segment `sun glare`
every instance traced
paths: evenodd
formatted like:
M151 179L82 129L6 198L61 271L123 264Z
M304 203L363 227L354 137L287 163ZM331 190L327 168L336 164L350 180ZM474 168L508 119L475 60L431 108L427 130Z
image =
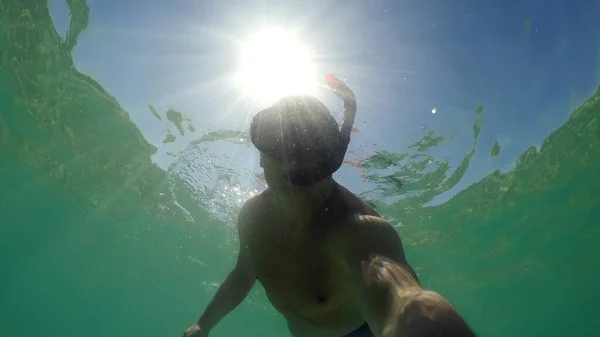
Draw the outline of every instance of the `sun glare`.
M308 48L291 33L281 29L270 28L262 30L248 38L242 45L240 67L236 79L244 94L257 99L275 100L286 95L295 94L307 94L314 90L316 73L311 61L312 57Z

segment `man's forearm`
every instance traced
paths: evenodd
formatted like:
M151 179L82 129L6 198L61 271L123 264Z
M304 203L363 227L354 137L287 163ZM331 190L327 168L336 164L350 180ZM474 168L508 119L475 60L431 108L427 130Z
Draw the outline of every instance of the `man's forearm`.
M209 331L225 316L239 305L246 297L254 284L255 279L247 276L234 269L227 277L220 286L215 295L201 316L198 320L198 325L205 331Z
M373 256L371 259L363 262L360 276L354 276L362 278L362 282L358 282L359 286L358 291L359 297L362 304L363 314L368 322L372 331L376 337L389 336L389 330L396 327L396 319L398 308L401 304L401 300L406 298L412 293L417 292L422 290L412 269L406 264L400 265L396 262L381 256Z
M363 282L359 292L363 306L363 310L371 328L376 337L424 337L437 336L460 337L474 337L475 335L466 323L447 300L437 293L421 288L412 269L407 265L402 265L385 258L377 257L363 263Z
M387 325L383 330L382 337L432 337L437 336L460 337L475 337L475 334L464 320L447 300L435 292L422 289L423 290L405 293L399 292L400 295L396 298L397 304L392 312L388 313Z

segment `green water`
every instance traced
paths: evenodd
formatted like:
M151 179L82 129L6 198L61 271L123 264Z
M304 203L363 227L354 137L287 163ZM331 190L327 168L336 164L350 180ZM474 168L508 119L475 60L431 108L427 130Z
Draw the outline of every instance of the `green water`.
M1 0L0 9L0 255L2 270L0 293L0 336L177 336L197 317L233 264L237 243L232 224L211 214L204 197L175 166L166 172L152 163L150 157L159 150L146 142L119 102L91 78L77 71L70 54L88 21L89 10L84 0L67 0L71 14L70 32L64 40L56 33L44 0ZM364 178L376 184L376 189L361 194L388 218L408 224L400 230L411 264L417 267L425 285L447 296L481 336L596 336L600 331L600 294L594 286L600 284L600 196L600 89L571 114L567 122L547 137L538 152L534 147L522 154L512 172L494 172L439 206L425 206L429 201L456 185L466 170L475 151L484 108L476 108L477 121L473 126L474 147L456 169L426 153L444 140L431 132L413 146L396 153L380 152L347 163L361 168ZM247 300L215 329L212 336L287 336L283 320L272 310L258 285ZM199 142L237 137L235 131L199 135ZM434 160L436 170L425 171L423 161ZM410 182L398 190L396 181ZM179 165L190 159L180 155ZM495 145L491 156L502 150Z

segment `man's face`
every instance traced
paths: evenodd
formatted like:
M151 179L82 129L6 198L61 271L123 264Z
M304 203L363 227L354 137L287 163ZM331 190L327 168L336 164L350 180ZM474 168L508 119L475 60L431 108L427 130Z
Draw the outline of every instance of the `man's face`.
M281 191L287 190L291 187L288 174L286 168L273 158L268 155L261 153L260 156L260 166L263 168L265 177L267 184L272 190Z

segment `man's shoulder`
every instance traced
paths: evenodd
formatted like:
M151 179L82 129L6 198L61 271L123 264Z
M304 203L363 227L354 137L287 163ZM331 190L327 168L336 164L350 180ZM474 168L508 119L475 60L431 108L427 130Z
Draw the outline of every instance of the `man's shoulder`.
M336 183L333 197L327 206L335 210L334 215L335 220L328 227L337 232L349 234L358 230L362 230L366 227L371 227L386 226L387 222L385 222L371 205L339 183Z
M345 215L352 216L367 215L376 217L380 217L379 216L378 212L367 202L340 184L337 184L337 188L339 192L339 198L344 206L341 208L345 209Z
M336 244L334 245L337 249L346 250L349 246L354 250L361 247L367 250L375 248L378 246L400 246L399 235L395 228L387 221L381 217L371 205L356 195L340 185L345 210L340 216L336 224L332 229L334 233L333 237Z
M366 214L363 212L349 212L346 216L340 227L341 231L347 236L357 237L366 239L368 237L380 237L387 236L392 234L397 235L396 229L386 220L375 214Z
M252 224L257 222L256 220L261 218L265 214L263 214L269 203L272 198L271 191L267 189L253 196L244 202L238 216L238 228L247 228L253 225Z
M272 197L272 193L268 188L255 195L246 200L242 206L241 211L240 209L240 214L245 213L250 213L255 212L258 208L263 207L267 204Z
M342 261L352 261L378 255L387 257L400 263L406 263L406 258L403 249L399 234L393 226L387 221L379 216L360 214L348 214L343 224L337 227L332 237L332 253Z

